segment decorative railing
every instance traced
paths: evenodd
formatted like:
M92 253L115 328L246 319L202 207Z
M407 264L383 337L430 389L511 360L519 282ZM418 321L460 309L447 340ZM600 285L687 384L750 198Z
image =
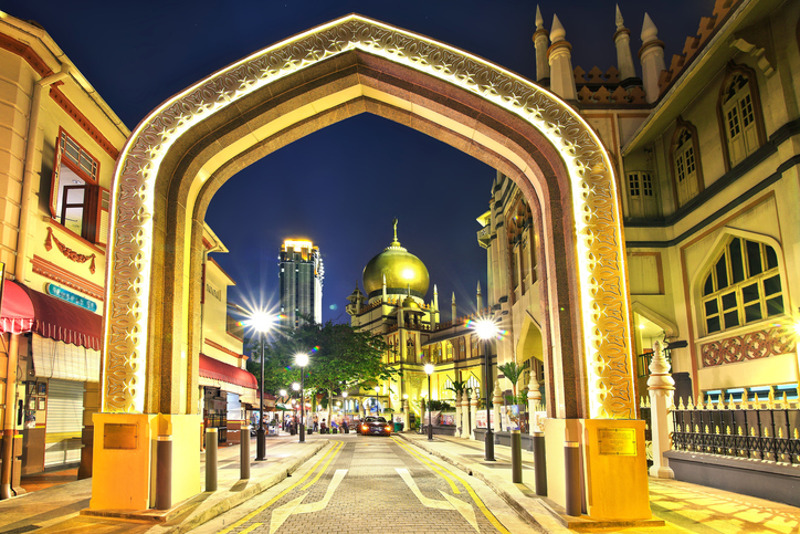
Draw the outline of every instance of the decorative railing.
M787 400L785 393L782 399L775 400L771 389L768 398L761 401L756 394L753 400L748 400L746 390L738 402L731 396L726 403L722 395L715 401L704 402L702 396L695 405L690 397L686 405L681 398L677 408L672 409L674 428L673 437L673 450L699 452L734 457L772 461L796 465L800 464L800 400Z

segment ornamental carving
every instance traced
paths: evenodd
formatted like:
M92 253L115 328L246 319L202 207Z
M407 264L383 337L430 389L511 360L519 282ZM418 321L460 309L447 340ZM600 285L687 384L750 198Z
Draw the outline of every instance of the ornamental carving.
M178 138L201 122L253 92L316 63L355 50L395 63L456 86L500 107L533 125L559 152L570 174L578 263L579 297L582 307L584 356L588 379L590 417L631 418L635 414L628 329L629 313L625 289L619 208L611 163L598 138L573 109L530 81L447 45L355 15L349 15L266 49L224 69L173 97L147 117L133 133L121 156L115 178L111 271L109 277L109 311L107 315L104 412L139 412L143 410L150 266L153 229L154 189L159 163Z
M90 261L89 271L93 274L96 272L95 259L96 255L94 253L90 255L83 255L69 248L61 242L53 235L52 228L48 227L48 233L44 245L45 249L49 252L52 248L52 243L54 242L59 251L67 258L72 261L78 263L83 263Z
M796 351L790 327L775 327L767 330L763 330L726 338L701 345L701 354L704 367L710 367L779 355Z

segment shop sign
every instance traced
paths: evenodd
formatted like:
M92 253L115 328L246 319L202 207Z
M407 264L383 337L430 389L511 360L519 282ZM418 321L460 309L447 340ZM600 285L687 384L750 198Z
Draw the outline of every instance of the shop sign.
M46 289L48 294L54 297L92 312L97 312L97 304L89 299L83 297L54 284L48 284Z

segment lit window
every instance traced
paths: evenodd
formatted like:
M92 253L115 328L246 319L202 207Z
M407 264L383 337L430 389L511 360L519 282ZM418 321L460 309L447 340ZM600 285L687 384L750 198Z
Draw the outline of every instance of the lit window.
M98 185L98 161L62 129L56 144L50 204L52 218L79 236L91 242L106 245L109 220L109 206L110 200L109 191Z
M760 146L756 120L756 116L751 91L749 78L740 73L736 73L730 79L723 93L721 105L723 113L725 133L728 146L729 159L731 166L735 166Z
M777 254L771 246L761 243L733 237L716 260L705 278L702 289L703 312L707 334L730 329L771 317L784 314L784 306Z

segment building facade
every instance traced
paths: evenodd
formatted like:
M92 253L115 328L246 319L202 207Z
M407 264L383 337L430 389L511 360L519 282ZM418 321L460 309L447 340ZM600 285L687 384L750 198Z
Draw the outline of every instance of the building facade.
M307 322L308 317L316 323L322 323L322 295L324 276L324 267L319 248L310 241L304 240L286 239L282 245L279 257L279 272L281 325L287 328L295 328Z
M608 46L615 46L618 64L607 69L572 67L572 52L564 27L555 15L549 32L540 13L533 39L537 51L537 80L572 104L598 133L614 157L621 195L634 328L632 343L636 357L639 390L644 392L650 348L657 339L668 344L678 397L737 398L745 391L763 397L772 389L776 396L796 397L800 371L797 348L800 232L797 208L800 191L800 4L776 0L749 1L717 1L710 16L702 18L697 35L688 37L683 52L674 56L667 67L655 22L645 15L640 31L639 66L634 64L629 31L618 9ZM524 196L510 179L499 173L491 194L491 210L484 215L477 240L487 249L488 303L509 333L498 345L499 362L534 360L541 380L547 380L558 357L547 356L548 328L543 322L540 263L549 244L538 242L539 208L527 205Z

